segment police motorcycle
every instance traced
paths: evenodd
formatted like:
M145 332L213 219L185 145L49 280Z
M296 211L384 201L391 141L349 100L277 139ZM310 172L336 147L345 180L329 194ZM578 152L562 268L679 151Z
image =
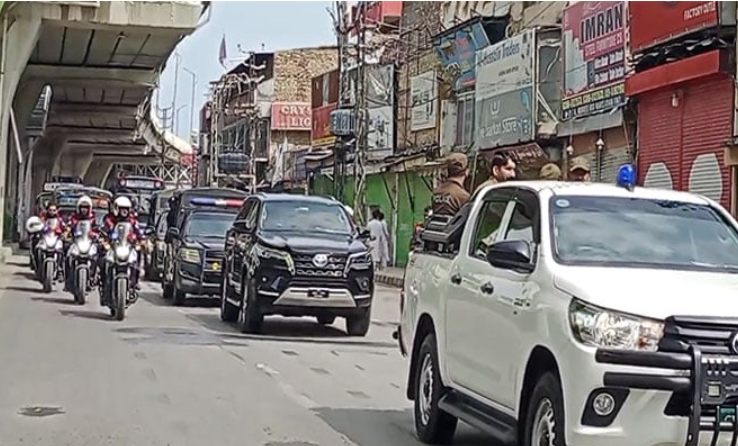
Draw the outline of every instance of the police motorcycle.
M85 304L87 294L92 287L94 266L93 266L97 260L97 247L92 236L92 222L88 220L81 220L74 229L73 241L68 250L67 257L67 278L68 290L73 294L75 303L81 305Z
M105 278L99 289L102 304L110 309L111 316L121 322L125 317L125 313L128 306L135 302L137 298L137 293L134 281L139 257L137 248L128 240L133 228L130 222L119 222L109 236L109 244L104 262Z
M64 250L63 241L61 237L55 230L57 226L61 224L61 220L58 216L57 218L51 218L46 221L42 230L40 240L36 246L37 256L37 265L36 272L38 280L43 284L43 293L50 293L55 282L63 279L63 272Z
M36 216L31 216L26 223L26 230L29 236L29 245L30 249L29 258L30 262L29 262L31 270L35 273L40 282L39 270L41 270L37 267L39 256L39 243L41 240L42 233L45 225L42 219Z

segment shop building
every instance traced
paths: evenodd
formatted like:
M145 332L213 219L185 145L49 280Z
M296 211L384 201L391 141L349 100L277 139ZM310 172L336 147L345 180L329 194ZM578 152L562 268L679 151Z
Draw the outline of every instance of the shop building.
M568 166L575 157L584 157L590 163L592 181L614 182L619 166L632 160L634 149L633 140L634 128L632 115L626 107L625 83L627 67L627 51L626 40L627 10L626 2L584 2L571 2L564 10L562 26L563 38L563 94L561 110L561 121L558 127L558 135L567 147L562 153L562 165Z
M734 40L736 8L733 2L630 2L630 44L636 71L626 82L626 94L637 102L638 118L638 145L637 168L640 184L651 187L685 190L703 195L718 202L735 213L735 184L731 143L734 134L735 58ZM661 17L657 22L652 17Z

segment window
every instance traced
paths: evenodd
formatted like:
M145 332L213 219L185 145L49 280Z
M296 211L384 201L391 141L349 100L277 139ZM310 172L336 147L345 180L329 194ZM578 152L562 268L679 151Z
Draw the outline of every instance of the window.
M539 204L537 196L533 192L522 190L516 192L516 201L505 236L504 235L503 240L520 240L525 241L531 244L538 242L538 234Z
M223 238L230 228L235 217L234 213L227 213L223 212L215 213L198 213L191 214L184 233L193 238Z
M508 204L508 200L492 199L494 200L485 202L477 220L475 232L470 251L470 255L477 258L485 259L487 249L495 240Z
M456 145L459 146L466 146L471 145L474 141L474 109L475 105L473 92L465 95L461 95L457 101L457 122Z
M260 226L264 231L291 231L336 234L347 235L353 233L353 228L346 212L340 203L326 203L297 200L280 200L266 202L261 213Z
M738 273L738 232L717 210L707 205L673 201L635 198L578 196L556 196L551 198L552 250L557 261L565 264L654 268Z

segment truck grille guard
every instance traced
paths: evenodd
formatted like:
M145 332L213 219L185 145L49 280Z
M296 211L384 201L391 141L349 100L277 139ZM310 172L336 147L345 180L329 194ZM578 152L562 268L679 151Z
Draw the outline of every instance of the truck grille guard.
M598 363L660 369L670 369L677 373L667 374L605 372L603 378L604 386L638 389L669 391L673 392L672 399L678 395L686 397L683 401L690 404L686 411L688 426L685 446L699 446L701 434L711 434L709 445L716 446L722 436L730 435L730 446L738 446L738 319L724 319L671 317L665 321L664 337L659 344L659 350L655 352L645 352L624 350L598 349L595 358Z

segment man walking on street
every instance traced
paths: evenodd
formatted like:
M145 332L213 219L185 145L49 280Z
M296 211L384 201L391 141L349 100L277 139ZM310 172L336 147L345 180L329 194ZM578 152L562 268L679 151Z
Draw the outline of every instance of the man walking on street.
M491 167L490 178L475 189L475 194L480 190L488 185L495 184L507 181L514 180L516 175L516 164L507 154L497 154L492 158Z
M464 185L466 179L468 175L468 160L465 154L457 153L453 153L446 158L447 179L433 191L432 202L432 209L433 215L440 215L453 216L469 201L470 195Z
M580 156L572 160L571 166L569 170L569 180L575 182L590 182L590 165L584 157Z

